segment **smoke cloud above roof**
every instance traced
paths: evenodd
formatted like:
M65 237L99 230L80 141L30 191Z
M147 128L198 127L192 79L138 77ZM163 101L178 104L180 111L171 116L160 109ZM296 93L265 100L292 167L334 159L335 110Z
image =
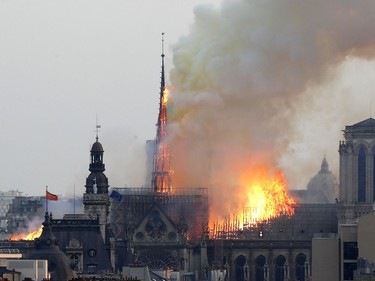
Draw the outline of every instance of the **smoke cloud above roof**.
M317 0L312 1L272 0L245 0L241 1L224 1L220 8L212 6L200 6L195 9L195 20L188 34L175 43L173 58L174 66L169 75L173 89L173 102L169 108L169 129L173 152L176 185L208 186L220 193L222 188L238 184L239 173L259 166L265 166L271 171L283 170L291 188L301 188L318 171L324 154L336 173L338 160L337 146L344 126L371 117L367 114L372 92L362 77L374 77L375 26L372 19L375 12L375 2L368 0L363 1ZM213 200L231 199L230 195L214 195ZM369 70L359 76L358 69Z

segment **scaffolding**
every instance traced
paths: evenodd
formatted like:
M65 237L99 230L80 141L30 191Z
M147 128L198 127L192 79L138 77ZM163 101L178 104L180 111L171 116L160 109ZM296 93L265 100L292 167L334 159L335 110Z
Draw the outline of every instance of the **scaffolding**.
M161 209L176 226L178 226L187 239L191 241L200 240L204 234L208 227L208 193L206 188L184 188L174 189L173 193L156 194L150 188L112 188L123 196L121 201L113 200L111 204L110 221L115 238L127 240L141 221L142 221L148 212L156 203Z

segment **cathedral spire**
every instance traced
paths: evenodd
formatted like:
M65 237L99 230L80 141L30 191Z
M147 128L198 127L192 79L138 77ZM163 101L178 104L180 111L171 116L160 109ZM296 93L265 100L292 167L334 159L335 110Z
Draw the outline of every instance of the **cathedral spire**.
M161 88L160 95L160 100L162 100L162 96L164 92L165 86L165 71L164 60L165 56L164 51L164 33L162 33L162 52L161 56L162 60L161 73L161 83L160 90Z
M165 71L164 60L165 56L164 51L164 33L162 33L162 52L161 56L162 60L161 65L160 97L159 104L159 111L157 123L157 131L155 143L155 148L153 156L152 190L156 193L164 193L171 192L172 186L172 172L170 164L170 152L168 144L166 142L167 128L167 106L168 92L166 88L165 81Z

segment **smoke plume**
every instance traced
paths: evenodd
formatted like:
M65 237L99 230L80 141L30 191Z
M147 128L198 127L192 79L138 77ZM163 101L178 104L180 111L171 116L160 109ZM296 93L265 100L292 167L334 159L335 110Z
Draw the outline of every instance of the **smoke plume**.
M301 178L307 180L317 172L324 155L338 158L337 149L340 133L344 127L369 117L360 114L368 110L363 108L368 102L359 104L352 90L337 92L342 87L342 69L354 62L368 61L374 57L375 43L375 26L372 19L375 12L375 2L371 0L358 1L322 0L306 1L276 0L223 1L222 7L200 6L195 9L195 20L188 34L174 45L173 68L170 74L173 91L173 103L170 107L169 118L176 186L208 186L215 214L228 214L241 196L241 191L238 187L242 173L249 173L257 167L266 167L271 175L282 169L291 187L296 189L301 183ZM351 109L355 104L363 107Z

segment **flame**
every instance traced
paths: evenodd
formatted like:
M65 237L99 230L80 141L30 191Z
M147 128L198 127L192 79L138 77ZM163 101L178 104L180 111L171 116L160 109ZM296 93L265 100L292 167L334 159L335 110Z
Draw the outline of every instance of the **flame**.
M270 175L265 168L256 168L246 172L240 178L239 184L240 186L235 192L238 196L236 205L231 208L225 217L217 218L216 221L210 221L209 226L210 237L223 238L235 238L241 230L249 229L268 222L272 219L282 216L294 216L294 207L297 203L296 200L288 194L286 182L284 175L280 172Z
M166 105L170 97L170 92L168 88L167 90L166 86L163 91L162 102L163 105Z
M259 222L264 221L283 215L293 216L294 212L293 206L297 203L295 199L288 194L286 182L284 175L280 172L272 176L268 175L265 169L257 169L251 173L245 174L242 179L247 201L247 207L250 212L250 215L248 221L249 224L255 224Z
M43 227L41 226L40 228L29 232L26 232L13 234L6 240L12 240L14 241L19 240L33 240L40 237L41 233L42 233Z
M161 103L159 111L159 115L158 119L155 151L153 157L153 163L152 186L153 190L159 193L168 193L172 192L172 179L173 171L171 168L171 162L170 164L171 156L169 144L166 142L167 130L167 103L170 96L170 91L164 86L163 93L161 99Z

